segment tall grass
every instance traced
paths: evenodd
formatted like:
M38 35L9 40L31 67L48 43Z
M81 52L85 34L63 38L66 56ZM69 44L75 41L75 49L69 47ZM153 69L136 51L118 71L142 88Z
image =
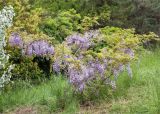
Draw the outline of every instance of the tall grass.
M74 96L73 97L73 93L72 89L68 83L64 78L60 77L56 77L50 81L46 83L44 83L38 86L29 88L25 87L18 88L13 90L6 93L2 93L0 96L0 108L1 112L5 111L5 110L22 106L34 106L38 105L42 107L44 106L48 108L46 110L50 112L60 112L63 110L65 110L67 114L68 110L70 113L74 113L78 106L78 104Z
M158 50L154 51L156 52L149 52L142 56L140 60L140 64L139 62L134 62L132 65L133 70L133 74L134 76L132 80L127 79L126 75L124 72L122 75L119 79L118 82L118 88L116 92L115 93L116 99L112 100L112 106L110 110L111 113L116 113L135 114L159 114L160 112L160 51Z

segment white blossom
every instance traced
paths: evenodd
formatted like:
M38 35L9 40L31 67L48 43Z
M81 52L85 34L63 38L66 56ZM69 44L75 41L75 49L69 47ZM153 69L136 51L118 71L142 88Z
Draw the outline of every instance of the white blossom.
M9 57L9 56L4 49L5 45L6 47L5 31L6 28L11 26L12 25L12 21L15 14L12 6L7 6L9 7L4 7L0 12L0 70L3 71L1 70L6 69L3 73L1 77L0 75L0 88L4 86L4 84L9 82L11 77L11 71L14 67L14 65L10 65L7 69L6 67L6 63L8 63Z

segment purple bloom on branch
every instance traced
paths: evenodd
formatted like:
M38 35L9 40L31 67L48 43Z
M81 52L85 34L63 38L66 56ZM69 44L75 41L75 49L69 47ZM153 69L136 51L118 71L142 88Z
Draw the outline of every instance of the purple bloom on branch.
M58 62L54 62L52 68L53 66L53 71L57 72L58 74L60 71L60 66Z
M27 55L35 55L40 56L49 54L52 55L54 54L54 47L52 46L47 42L43 40L37 40L39 41L35 41L28 45L26 52Z
M128 48L124 50L124 53L128 54L131 58L134 58L134 54L133 50L132 50L129 48Z
M12 46L17 46L22 48L23 44L23 42L19 34L17 33L12 33L9 39L9 45Z

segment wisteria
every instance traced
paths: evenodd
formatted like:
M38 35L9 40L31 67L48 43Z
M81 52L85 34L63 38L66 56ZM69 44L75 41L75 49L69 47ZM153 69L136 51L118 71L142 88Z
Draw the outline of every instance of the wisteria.
M128 54L131 58L134 58L134 54L135 55L132 49L128 48L126 49L124 49L124 53Z
M125 65L121 64L119 65L117 66L119 67L113 67L112 69L115 80L117 80L119 74L125 69Z
M7 6L9 7L4 7L0 12L0 70L5 69L6 65L7 61L8 63L9 55L7 55L4 49L5 45L6 47L5 31L6 28L11 26L12 25L12 21L15 14L14 13L13 7L11 6ZM10 65L4 72L0 78L0 88L4 86L4 84L8 82L9 80L10 82L11 74L11 70L13 69L14 65Z
M23 46L23 42L19 34L17 33L12 33L10 37L9 38L9 42L8 42L10 46L14 47L15 46L22 48Z
M105 47L102 52L103 58L99 59L101 58L96 57L91 59L87 59L88 55L87 56L83 53L88 53L88 51L90 51L93 53L94 53L92 49L94 48L96 48L95 45L91 45L93 44L95 39L98 41L98 38L102 38L104 41L103 37L98 30L94 30L96 31L92 31L86 32L83 34L76 33L67 37L65 43L69 46L73 53L74 54L68 58L75 60L74 61L69 63L65 62L65 56L64 58L63 64L67 64L66 67L66 73L69 78L69 82L75 86L76 90L81 92L87 87L88 83L89 82L98 78L103 82L106 84L110 85L112 88L116 88L116 81L120 73L124 71L126 65L126 68L130 77L132 77L132 71L129 62L121 62L116 60L117 57L113 58L112 57L109 52L108 53ZM133 59L135 55L134 54L133 50L129 48L120 48L120 49L121 54L124 54L124 56L128 55L128 61L129 61L129 57L131 59ZM61 72L61 68L62 62L61 63L57 56L53 64L53 71L57 72ZM112 76L114 76L114 79L111 79ZM90 49L90 48L91 46L92 48L91 51ZM77 63L76 62L76 61L81 61ZM80 51L79 52L79 53L76 52Z
M26 54L30 56L31 55L33 55L40 56L49 54L52 55L54 54L54 47L47 42L43 40L37 40L39 41L35 41L31 43L27 46L26 53Z
M50 57L53 57L53 62L51 66L54 73L59 74L63 73L68 76L68 79L70 83L74 86L77 91L82 92L88 86L90 82L95 82L92 80L99 80L104 84L110 85L111 87L115 89L116 87L116 81L120 73L124 71L125 69L128 71L128 75L132 78L132 70L130 65L130 61L134 59L135 55L134 50L127 44L125 45L123 40L119 40L119 42L116 41L111 47L107 47L108 40L108 36L105 36L101 31L97 30L94 30L86 32L84 34L76 33L67 37L65 41L61 44L57 44L60 46L55 47L55 48L45 40L36 40L26 45L21 39L20 35L16 33L12 33L11 37L9 39L9 44L12 46L17 46L21 48L25 53L25 55L30 56L43 56L50 55Z
M59 73L61 69L59 64L56 60L56 62L54 62L52 66L54 72L55 71L57 73Z
M73 44L76 48L77 49L82 49L80 50L84 49L85 50L89 48L92 44L91 40L92 38L96 38L99 34L99 32L100 31L97 30L93 31L85 32L84 35L77 33L74 34L69 36L65 39L67 39L66 43L67 41L67 44L72 46L73 48Z
M112 55L111 51L109 52L107 48L102 46L99 50L94 51L95 48L97 48L94 41L96 40L96 43L101 43L101 41L105 41L104 35L98 30L92 31L94 30L83 33L85 34L75 33L67 37L65 41L62 43L60 47L55 49L51 44L44 40L36 40L23 47L24 42L22 40L19 34L15 33L12 33L11 37L9 39L9 44L12 46L17 46L21 48L25 53L25 55L30 56L39 56L52 55L50 56L54 58L54 60L51 66L52 66L53 71L58 74L64 73L68 76L69 80L69 81L76 89L78 91L82 92L92 80L101 79L102 82L109 85L113 88L116 88L116 81L120 73L126 69L128 71L128 75L132 78L132 70L129 62L133 59L135 55L133 50L130 48L126 46L117 49L112 47L116 54L116 51L121 54L121 56L117 55ZM126 62L123 62L123 58L117 58L122 56L126 56L126 54L128 55L125 59ZM118 59L122 59L122 60L118 60ZM114 78L110 77L114 76Z
M105 82L107 82L105 81L109 82L105 84L107 84L111 85L114 89L115 88L115 84L113 84L113 81L108 81L106 80L108 80L108 78L106 74L105 73L106 70L110 70L108 69L107 68L107 62L103 61L104 62L101 62L97 60L95 61L91 61L89 62L85 65L80 65L82 66L78 69L75 69L77 68L73 65L70 65L68 69L68 73L70 82L71 83L75 86L77 90L82 92L88 83L88 82L93 80L99 77L97 76L100 76L100 79L104 81Z
M73 45L73 43L76 47L77 50L79 48L84 49L88 49L91 44L90 45L89 39L88 39L84 37L79 34L75 34L73 35L68 37L67 40L68 45Z

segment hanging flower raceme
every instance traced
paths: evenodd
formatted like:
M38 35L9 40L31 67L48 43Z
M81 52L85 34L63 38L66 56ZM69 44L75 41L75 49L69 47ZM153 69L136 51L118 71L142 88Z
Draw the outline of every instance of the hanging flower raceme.
M34 55L38 56L49 55L53 55L54 53L54 47L51 45L46 41L42 40L37 40L39 41L34 41L28 45L26 51L26 55L30 55L28 56Z
M73 35L68 37L67 40L68 45L75 45L75 48L78 49L88 49L91 44L90 45L89 39L86 38L81 36L80 34L75 34Z
M16 46L22 48L23 46L23 42L19 34L17 33L12 33L10 37L9 38L9 44L11 47L15 47Z
M74 48L83 50L87 50L92 44L91 40L92 38L96 38L99 34L99 31L97 30L95 31L93 31L85 32L84 35L77 33L74 34L69 36L66 38L68 40L66 41L68 45L73 47L74 44Z
M105 62L101 63L101 62L97 60L95 61L91 61L86 64L82 64L81 63L80 68L75 68L77 67L73 65L75 64L71 64L68 68L68 74L70 83L71 83L75 86L78 91L83 91L85 87L89 81L93 81L92 80L97 78L97 76L100 76L102 80L106 80L105 72L107 69L107 62Z
M55 61L52 66L54 72L55 70L56 73L60 73L61 67L60 69L60 65L58 61Z

